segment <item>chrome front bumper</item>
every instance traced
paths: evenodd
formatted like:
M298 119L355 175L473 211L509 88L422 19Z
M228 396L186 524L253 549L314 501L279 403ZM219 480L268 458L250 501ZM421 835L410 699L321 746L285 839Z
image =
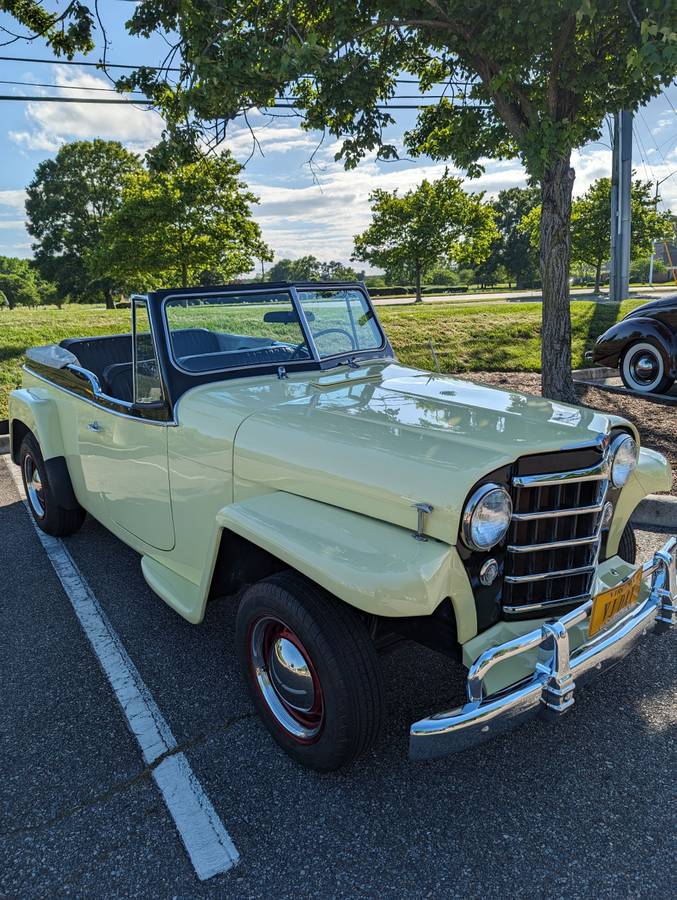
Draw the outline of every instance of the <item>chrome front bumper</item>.
M649 594L619 619L571 652L569 631L590 617L592 599L560 618L544 624L540 628L487 650L470 666L467 682L468 702L462 707L435 715L412 724L410 731L410 757L417 760L430 759L461 751L486 741L538 715L555 718L569 710L574 702L575 688L621 659L652 629L664 631L677 624L677 537L671 537L643 568L643 576L649 583ZM538 650L539 656L532 675L502 691L489 696L484 695L483 679L494 666L516 655Z

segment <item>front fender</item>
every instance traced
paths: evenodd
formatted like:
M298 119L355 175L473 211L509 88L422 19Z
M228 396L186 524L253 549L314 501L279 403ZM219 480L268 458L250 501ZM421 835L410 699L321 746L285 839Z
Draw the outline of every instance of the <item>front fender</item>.
M630 344L651 338L660 344L664 349L670 361L671 376L677 376L677 335L673 334L667 326L657 320L646 317L632 317L618 322L598 337L593 348L593 361L598 364L617 367L621 356L625 348Z
M632 473L627 483L623 488L616 506L607 542L607 556L612 556L617 553L622 533L632 514L641 500L651 493L670 491L671 487L671 467L663 455L657 452L646 448L641 448L639 456L638 465Z
M258 496L224 507L217 515L218 525L234 532L269 552L349 604L368 613L386 617L430 615L445 597L450 597L455 611L460 642L469 639L477 630L475 604L463 564L452 546L433 539L423 541L415 540L412 532L395 525L285 492L276 492Z
M19 445L24 433L17 425L22 424L34 434L38 441L43 457L46 461L55 457L65 456L58 413L55 401L39 388L21 388L11 392L9 399L9 425L11 458L18 464Z

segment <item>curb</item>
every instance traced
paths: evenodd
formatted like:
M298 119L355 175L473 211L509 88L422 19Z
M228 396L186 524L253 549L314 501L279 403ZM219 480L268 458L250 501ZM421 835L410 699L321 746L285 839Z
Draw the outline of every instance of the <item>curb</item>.
M677 530L677 498L669 495L655 495L648 496L641 500L631 517L631 521L634 526L651 530L662 528Z
M618 370L604 367L573 370L572 376L575 383L594 387L600 390L625 395L633 398L668 406L677 406L677 394L673 393L667 394L645 394L630 390L621 384L617 385L605 383L606 379L618 376Z

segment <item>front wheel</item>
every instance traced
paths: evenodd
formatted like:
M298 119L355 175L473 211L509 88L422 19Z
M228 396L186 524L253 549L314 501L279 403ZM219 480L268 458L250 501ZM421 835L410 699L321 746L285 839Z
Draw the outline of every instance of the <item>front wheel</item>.
M242 597L236 619L236 640L240 664L256 709L273 738L296 761L306 767L320 771L333 771L351 762L372 746L380 730L383 706L383 691L376 653L366 628L356 611L294 572L282 572L252 585Z
M620 372L623 383L628 389L641 393L665 393L671 389L674 380L668 373L668 361L665 353L655 344L649 341L641 341L630 346L624 353L621 361Z

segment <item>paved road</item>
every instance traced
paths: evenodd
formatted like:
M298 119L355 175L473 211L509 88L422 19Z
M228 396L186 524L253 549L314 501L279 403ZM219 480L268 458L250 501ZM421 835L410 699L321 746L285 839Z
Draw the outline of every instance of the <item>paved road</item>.
M540 301L542 297L542 290L533 290L528 290L472 292L467 293L432 295L423 295L423 302L430 303L450 302L466 304L490 302ZM648 301L652 299L658 299L673 294L677 295L677 285L662 285L664 286L650 288L643 286L630 287L631 299L644 299ZM610 302L607 295L603 294L599 297L587 288L571 288L571 294L572 300ZM371 297L375 305L397 305L413 303L414 298L413 294L409 297Z
M406 756L406 724L458 696L462 673L445 661L410 647L398 650L383 660L389 699L388 727L371 754L342 775L319 776L302 771L276 749L250 710L232 655L234 605L227 598L211 604L203 626L189 626L153 595L142 580L137 556L89 518L80 533L66 542L142 676L242 856L236 869L199 883L157 789L19 499L4 458L0 458L0 569L3 578L0 731L1 784L0 897L370 897L674 897L674 807L669 806L674 784L675 695L674 636L652 637L619 667L580 694L575 712L554 727L538 722L473 752L433 763L412 765ZM664 537L643 532L640 546L645 557Z

